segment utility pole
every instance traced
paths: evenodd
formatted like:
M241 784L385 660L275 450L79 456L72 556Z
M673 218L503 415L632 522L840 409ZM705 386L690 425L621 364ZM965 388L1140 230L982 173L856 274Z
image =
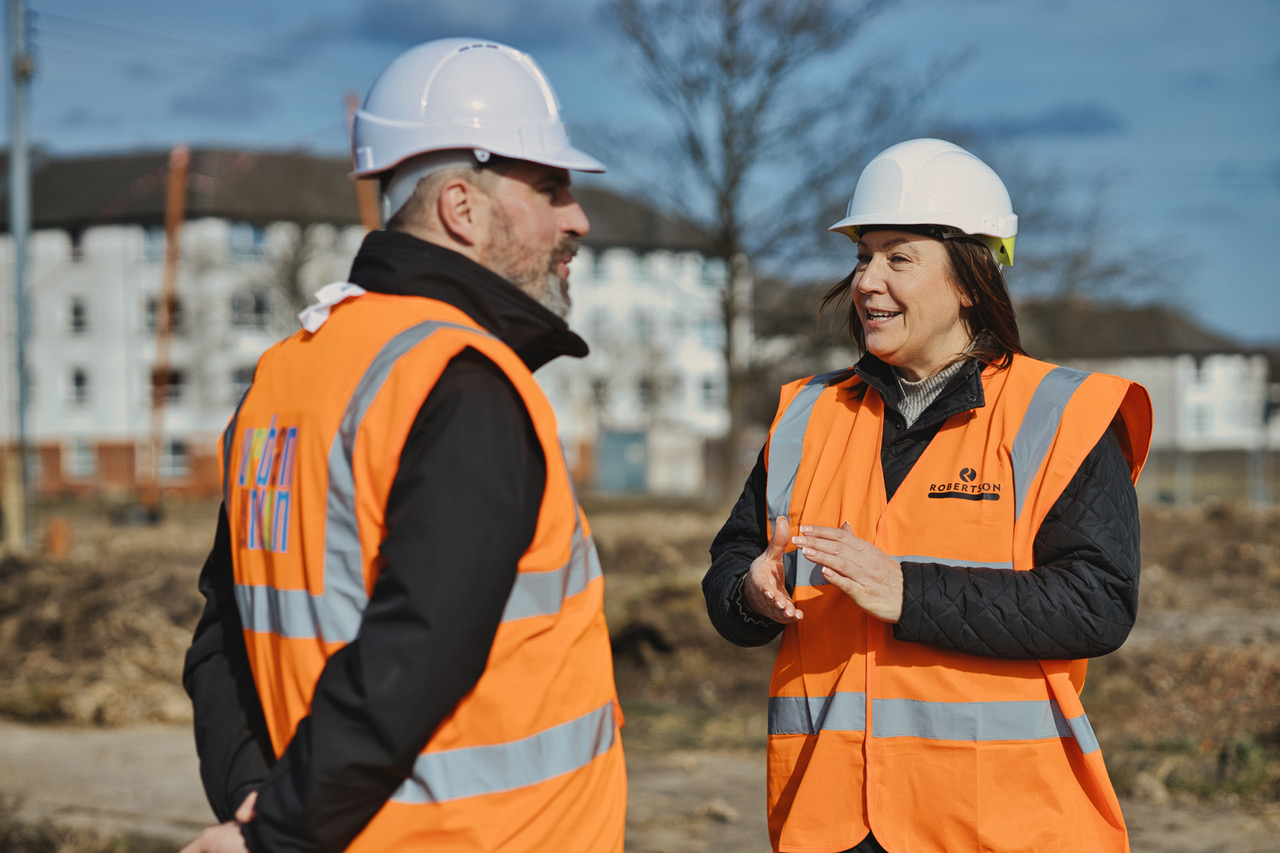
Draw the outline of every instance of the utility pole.
M28 271L28 245L31 223L30 161L26 134L26 109L34 63L27 46L25 0L9 0L11 76L10 109L9 193L9 217L14 259L15 387L15 431L7 451L4 482L4 535L7 549L19 553L27 551L27 514L30 486L27 422L28 418L29 380L26 359L29 327L27 283Z

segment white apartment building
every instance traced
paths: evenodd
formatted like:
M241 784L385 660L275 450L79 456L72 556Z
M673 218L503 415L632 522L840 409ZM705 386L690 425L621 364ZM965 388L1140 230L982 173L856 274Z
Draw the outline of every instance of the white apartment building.
M33 176L33 233L30 243L27 435L34 457L34 491L39 495L132 495L148 472L157 317L164 272L163 204L167 154L153 153L45 161ZM557 410L562 437L581 489L695 495L705 492L708 449L725 431L723 325L719 320L719 289L726 284L725 266L702 256L705 238L694 228L606 190L586 186L578 192L594 226L573 266L574 326L593 347L586 360L558 359L536 375ZM165 490L200 495L217 495L216 443L263 350L297 327L277 281L287 278L306 291L345 276L363 234L345 161L299 155L210 150L193 152L176 287L175 326L165 375L160 470ZM6 223L0 242L0 436L9 444L17 437L12 246ZM749 343L749 325L737 332Z

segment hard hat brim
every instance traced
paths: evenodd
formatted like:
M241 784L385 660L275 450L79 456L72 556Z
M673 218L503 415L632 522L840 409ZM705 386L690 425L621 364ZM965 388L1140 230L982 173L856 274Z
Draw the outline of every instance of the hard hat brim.
M605 173L607 170L605 165L595 158L578 149L571 147L563 149L552 155L533 157L520 153L499 150L495 147L467 146L456 149L468 151L481 150L509 159L526 161L568 170L592 173ZM414 152L387 166L354 170L348 173L348 177L353 180L373 177L396 168L405 161L426 152Z
M934 211L925 212L879 213L872 217L861 215L848 216L831 225L827 230L831 232L844 234L852 239L857 239L856 235L861 228L869 225L888 226L936 225L956 228L963 232L972 236L982 235L1005 239L1017 236L1017 217L1011 214L1001 218L995 227L982 228L953 214L945 214Z

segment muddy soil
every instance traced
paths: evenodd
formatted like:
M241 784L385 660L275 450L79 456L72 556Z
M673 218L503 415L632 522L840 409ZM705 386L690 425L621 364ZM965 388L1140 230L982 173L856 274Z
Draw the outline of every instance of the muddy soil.
M0 560L0 722L0 799L0 815L161 842L163 850L210 818L199 789L180 678L181 658L201 604L194 581L212 535L213 506L175 504L155 528L113 524L107 507L61 507L43 512L42 524L56 513L71 521L71 547L66 556ZM1140 620L1125 648L1092 664L1085 700L1129 819L1135 851L1255 853L1280 849L1280 697L1280 515L1220 506L1190 512L1144 509L1144 563ZM624 709L631 787L629 852L767 851L763 811L764 700L772 649L735 649L717 637L705 619L698 582L720 514L690 509L588 506L607 577L607 606Z

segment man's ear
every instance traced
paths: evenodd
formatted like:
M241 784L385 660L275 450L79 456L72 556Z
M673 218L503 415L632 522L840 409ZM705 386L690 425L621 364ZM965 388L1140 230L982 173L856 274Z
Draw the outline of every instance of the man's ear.
M480 188L460 176L447 181L441 188L437 197L437 216L442 227L454 240L468 247L474 247L480 245L486 214L484 193Z

